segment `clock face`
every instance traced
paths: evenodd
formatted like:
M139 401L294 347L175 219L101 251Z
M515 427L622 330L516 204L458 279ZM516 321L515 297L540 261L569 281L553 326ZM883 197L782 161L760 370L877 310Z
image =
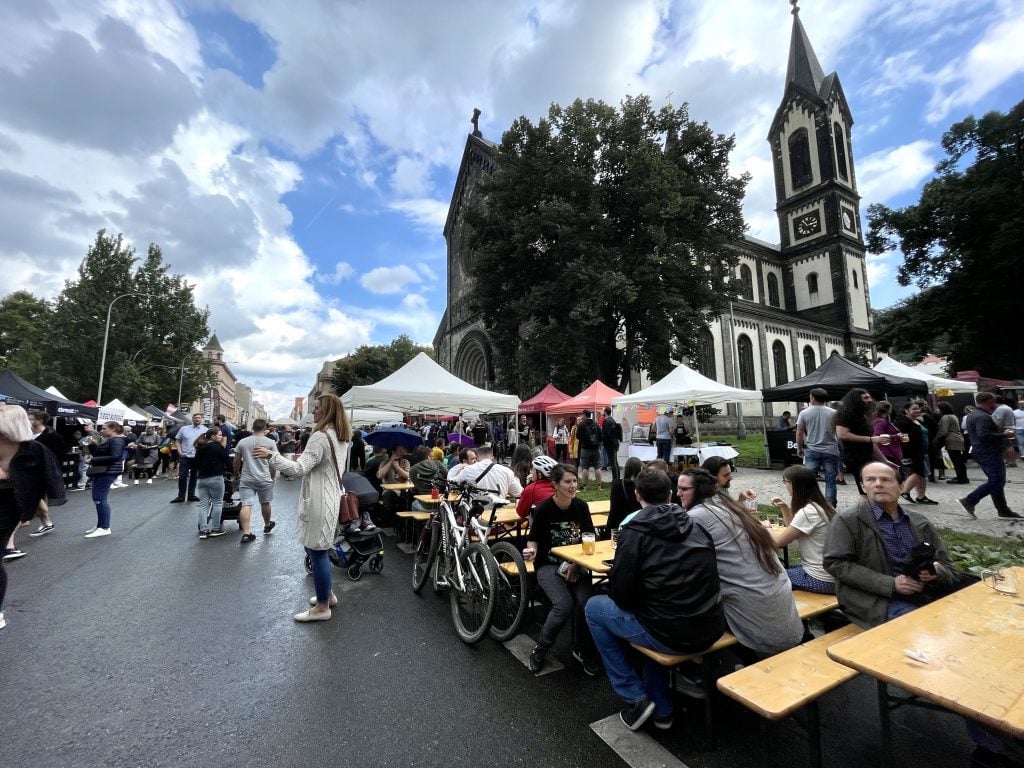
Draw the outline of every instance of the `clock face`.
M850 231L854 230L853 224L853 220L852 216L849 211L843 209L842 216L842 220L844 228Z
M820 229L820 221L817 213L811 213L798 218L795 224L795 231L801 237L806 237L819 231Z

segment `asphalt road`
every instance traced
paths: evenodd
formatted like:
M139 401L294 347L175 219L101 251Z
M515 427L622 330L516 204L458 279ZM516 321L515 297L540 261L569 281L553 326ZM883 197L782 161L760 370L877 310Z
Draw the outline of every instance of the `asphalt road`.
M5 768L111 766L293 766L362 764L388 766L654 766L652 753L619 742L614 750L589 726L615 713L619 705L603 677L588 679L568 654L568 630L555 650L566 668L535 679L507 649L489 639L468 648L454 635L446 601L429 593L414 597L409 586L410 559L388 539L383 573L352 582L337 568L333 572L340 603L329 623L298 625L291 619L313 593L293 524L298 482L278 482L274 534L242 547L233 522L226 537L197 540L194 506L167 504L175 491L167 481L112 492L112 535L98 540L81 538L95 519L88 493L71 494L69 504L55 510L56 532L36 540L21 532L17 543L30 555L7 564L10 586L4 608L9 624L0 634L0 691L5 723L0 730L0 762ZM675 729L656 737L681 764L692 766L805 765L807 743L787 726L771 726L764 737L757 718L725 702L720 706L718 747L711 749L698 704L680 699ZM822 701L826 766L877 765L877 716L873 685L858 679ZM922 711L896 714L897 765L938 767L966 765L970 747L957 717ZM532 622L524 632L537 636Z

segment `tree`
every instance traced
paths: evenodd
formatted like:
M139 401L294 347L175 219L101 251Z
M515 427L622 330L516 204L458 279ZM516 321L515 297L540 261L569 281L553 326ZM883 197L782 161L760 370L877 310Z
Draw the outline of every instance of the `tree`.
M909 299L901 301L888 309L876 312L873 327L877 346L902 361L916 362L929 354L948 356L951 351L950 333L935 333L931 318L942 312L942 292L930 287Z
M1024 100L1007 113L991 112L979 119L970 116L950 127L941 140L946 157L937 167L937 176L926 184L917 204L895 210L879 204L869 206L868 250L875 254L898 248L904 257L897 279L902 286L914 283L924 290L903 303L892 317L900 333L920 350L925 340L948 334L953 369L976 369L991 377L1015 378L1024 370L1024 345L1013 342L1007 334L1017 330L1020 312L1014 287L1018 283L1024 243Z
M53 310L47 302L26 291L17 291L0 300L0 367L7 368L31 382L43 382L38 385L45 387L54 374L54 361L47 355L47 341Z
M416 345L406 334L402 334L387 345L362 345L351 354L336 362L332 377L332 389L338 396L342 395L354 386L358 386L372 384L396 371L422 351L434 358L432 347Z

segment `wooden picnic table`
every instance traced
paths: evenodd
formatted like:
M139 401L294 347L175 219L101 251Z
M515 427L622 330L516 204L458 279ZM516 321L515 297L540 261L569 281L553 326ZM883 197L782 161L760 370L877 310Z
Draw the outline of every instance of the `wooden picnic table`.
M414 489L414 484L410 482L403 482L401 483L382 483L381 485L382 489L399 492L406 491Z
M608 573L611 568L602 561L614 559L610 539L595 542L595 555L584 555L581 544L569 545L554 547L550 550L551 554L560 559L574 563L590 571L596 575L603 575Z

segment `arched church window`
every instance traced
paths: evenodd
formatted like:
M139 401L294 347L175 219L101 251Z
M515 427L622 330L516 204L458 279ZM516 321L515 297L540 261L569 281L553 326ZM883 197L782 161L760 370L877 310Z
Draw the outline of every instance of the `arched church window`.
M741 297L749 301L754 299L752 272L748 265L742 264L740 268Z
M817 369L815 351L810 345L806 345L803 349L803 361L804 375L810 374L812 372Z
M750 339L747 335L743 334L737 338L737 348L739 360L740 387L751 390L756 389L755 380L753 354L752 343Z
M793 187L795 189L808 185L812 180L811 156L807 130L802 128L793 132L788 139L790 174Z
M859 288L858 281L858 274L855 268L852 272L852 278L853 286L855 289Z
M777 276L770 271L767 276L767 287L768 301L770 306L777 307L781 306L778 281Z
M845 133L842 126L839 122L834 122L833 130L834 134L834 141L839 175L844 180L849 180L849 176L847 159Z
M777 387L788 382L788 372L786 351L785 346L782 341L776 340L772 346L772 353L775 376L775 383Z
M706 328L699 333L693 361L698 372L709 379L717 380L716 372L714 346L714 339L710 330Z
M808 291L809 294L814 295L818 294L818 278L817 273L811 272L813 273L808 274L806 278Z

